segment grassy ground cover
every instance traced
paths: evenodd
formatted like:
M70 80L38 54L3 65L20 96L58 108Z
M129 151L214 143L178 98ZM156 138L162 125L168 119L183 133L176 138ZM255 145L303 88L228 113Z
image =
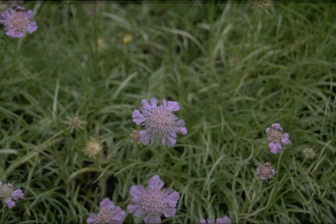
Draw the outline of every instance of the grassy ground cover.
M201 218L216 218L228 216L233 223L333 223L336 219L335 142L336 118L335 114L336 102L336 8L328 3L275 3L267 10L256 7L249 2L181 2L157 2L92 4L90 9L86 3L68 3L26 2L23 6L34 11L38 29L22 38L10 38L1 27L0 38L0 180L23 190L24 198L17 201L11 210L4 203L1 207L0 223L85 223L90 213L98 213L100 200L107 197L126 212L123 223L143 223L143 217L137 218L126 211L132 197L129 193L131 186L142 184L146 186L149 179L157 174L165 183L165 188L171 187L180 194L175 217L163 218L162 223L198 223ZM160 105L163 99L179 102L180 110L174 114L185 121L188 134L178 135L175 147L163 146L158 139L153 145L142 146L131 142L130 135L133 130L143 130L144 126L136 125L132 119L132 111L141 107L141 100L155 98ZM288 135L292 143L276 154L271 154L265 129L278 122ZM276 173L270 180L261 180L256 171L257 167L267 162L271 163ZM84 153L92 139L100 140L104 151L100 157L93 158ZM72 130L69 123L74 116L82 120L81 129ZM126 44L121 40L127 30L135 38ZM302 152L306 148L312 148L316 155L311 159Z

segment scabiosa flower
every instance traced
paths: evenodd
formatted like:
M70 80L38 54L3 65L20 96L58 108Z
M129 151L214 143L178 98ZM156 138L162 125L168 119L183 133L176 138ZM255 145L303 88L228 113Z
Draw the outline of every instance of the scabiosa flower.
M188 129L184 128L185 124L184 120L177 120L177 117L173 113L174 111L178 111L180 108L177 102L173 101L169 101L163 100L163 105L157 106L157 99L152 97L151 102L151 106L144 98L142 101L143 106L139 109L142 111L142 115L139 110L134 110L132 116L134 121L137 125L141 124L146 127L146 130L140 131L140 141L145 145L149 144L150 141L153 145L155 140L159 135L163 135L161 142L164 145L173 146L175 145L177 136L176 133L186 134Z
M87 224L122 224L122 220L125 216L125 212L119 207L115 207L114 203L109 198L105 198L99 203L100 209L98 215L92 213L90 214L88 219L87 220Z
M222 218L217 218L216 220L216 224L231 224L231 223L230 219L226 216ZM199 223L200 224L212 224L214 223L212 219L206 219L208 220L202 219L201 219Z
M269 164L268 162L263 165L259 166L256 171L257 173L260 177L260 179L264 180L266 179L270 179L275 175L275 171L272 167L270 163Z
M271 125L273 126L267 128L266 131L268 139L270 142L268 145L270 148L272 153L277 154L277 152L282 150L282 145L281 147L280 141L281 141L283 145L291 145L291 141L289 139L289 134L287 133L282 134L283 129L281 127L279 123L275 123Z
M25 31L27 30L30 34L37 30L38 27L35 21L31 22L31 20L33 17L33 11L31 10L26 11L24 7L20 6L18 6L15 10L11 10L1 13L0 18L0 23L5 25L4 30L7 31L6 34L14 38L21 38L25 36Z
M139 217L143 214L146 214L144 221L151 224L156 223L160 223L162 214L166 217L171 217L175 215L176 211L175 207L180 197L179 193L170 188L166 190L161 190L164 184L164 183L157 174L148 181L149 185L148 189L146 190L143 185L133 186L131 187L130 192L131 196L133 197L128 206L127 209L129 213L134 214L134 216Z
M314 149L310 148L305 148L304 150L303 148L303 153L305 157L309 159L314 158L316 154L315 155Z
M91 139L91 140L87 142L85 147L84 149L85 153L89 155L90 157L95 158L96 158L102 154L103 150L103 148L101 142L99 140L92 138Z
M0 179L0 198L4 198L3 199L9 208L11 208L15 206L15 202L13 201L17 201L20 197L22 199L24 196L21 189L18 189L14 190L13 186L10 184L2 184L2 182Z
M62 122L68 124L68 129L70 129L70 133L72 133L74 130L79 131L81 129L83 129L82 124L87 124L87 122L80 120L80 119L77 114L77 116L73 116L71 117L67 116L68 121L64 121Z

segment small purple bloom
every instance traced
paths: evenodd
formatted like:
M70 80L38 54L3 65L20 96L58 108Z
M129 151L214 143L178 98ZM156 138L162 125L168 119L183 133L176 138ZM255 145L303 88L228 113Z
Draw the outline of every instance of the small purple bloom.
M180 198L179 193L170 188L166 190L161 190L164 184L164 183L157 174L148 181L149 186L147 190L145 189L143 185L133 186L131 187L130 192L131 196L133 197L128 206L127 209L129 213L134 214L134 216L139 217L143 214L147 214L144 218L145 223L149 224L160 223L162 214L166 217L171 217L175 215L176 211L176 206L177 202Z
M154 144L155 139L161 135L163 135L161 142L164 145L173 146L175 145L177 136L176 133L187 134L187 129L185 128L185 124L184 120L177 120L177 117L173 113L174 111L178 111L180 108L178 103L174 101L169 101L163 100L163 105L157 106L157 99L152 97L150 105L144 98L142 101L142 105L143 105L140 109L142 113L138 110L134 110L132 116L133 120L137 125L141 124L146 127L146 130L140 131L140 141L145 145L149 144Z
M125 212L119 207L115 207L114 203L108 198L104 198L100 203L100 210L98 214L98 215L92 213L90 214L88 219L87 220L87 224L122 224L122 220L125 216Z
M21 198L21 200L24 196L21 189L14 190L12 185L10 184L2 184L2 182L0 179L0 198L3 198L5 201L8 207L10 208L14 207L16 203L13 201L16 201Z
M222 218L217 218L216 220L216 224L231 224L231 223L230 219L226 216Z
M231 224L231 223L230 219L226 216L222 218L217 218L216 220L216 224ZM202 219L201 219L199 223L200 224L212 224L214 223L212 219L206 219L208 220Z
M268 145L270 148L271 153L276 154L277 154L277 152L282 150L282 145L280 144L280 140L281 141L283 145L291 145L291 141L289 139L289 134L287 133L282 134L283 130L280 125L281 124L276 123L274 124L272 124L272 126L267 128L266 131L269 143Z
M268 162L263 165L259 166L256 171L257 173L260 177L260 179L264 180L266 179L270 179L275 175L275 171L272 167L270 163L269 164Z
M201 219L199 223L200 224L213 224L213 220L212 219L208 219L204 220L206 219Z
M32 22L30 21L33 17L33 11L31 10L26 11L24 7L18 6L15 10L11 10L1 13L0 18L0 23L5 25L4 30L7 31L6 34L14 38L22 38L26 35L25 34L26 29L30 34L37 30L38 27L35 21Z

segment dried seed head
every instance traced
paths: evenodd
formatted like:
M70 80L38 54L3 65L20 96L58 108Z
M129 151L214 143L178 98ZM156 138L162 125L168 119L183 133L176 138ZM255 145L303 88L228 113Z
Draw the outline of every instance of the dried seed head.
M104 39L100 37L98 37L97 42L98 48L98 52L102 52L104 50L105 46Z
M8 6L7 8L7 4L0 4L0 13L1 13L7 10Z
M140 135L139 131L136 131L134 129L130 136L131 140L133 144L142 144L139 139L140 139Z
M64 121L62 122L68 124L68 130L69 128L71 133L75 130L77 131L81 129L83 129L82 124L87 124L87 122L80 120L78 116L74 116L70 117L67 117L68 121Z
M123 44L127 45L133 42L134 40L134 35L132 33L125 31L124 30L121 40Z
M314 158L316 154L312 148L305 148L304 150L303 148L303 153L306 158L311 159L309 158Z
M48 118L41 118L39 122L40 125L44 127L49 126L51 124L51 120Z
M86 147L84 149L85 153L89 155L89 156L93 158L97 158L99 156L103 153L103 149L102 145L100 141L96 139L92 139L86 143Z
M264 9L270 8L271 4L271 0L252 0L253 5L259 8Z

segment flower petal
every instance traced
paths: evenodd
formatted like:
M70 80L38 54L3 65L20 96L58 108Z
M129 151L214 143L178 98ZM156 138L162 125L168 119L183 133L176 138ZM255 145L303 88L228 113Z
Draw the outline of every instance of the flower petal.
M180 133L184 135L187 134L187 129L185 128L185 124L184 120L180 119L182 120L178 120L175 127L173 128L175 132Z
M30 22L27 27L27 30L30 34L34 32L38 29L37 23L34 21L32 22Z
M91 213L88 218L87 220L87 224L94 224L96 222L97 216L95 214Z
M157 99L156 98L152 98L151 100L151 104L152 108L156 108L157 106Z
M138 125L145 121L146 119L144 115L140 113L140 111L138 110L134 110L132 114L133 122L134 122Z
M27 19L29 19L29 20L33 18L34 16L34 14L32 10L28 10L26 14Z
M167 203L172 207L175 207L177 203L178 199L179 201L180 196L178 192L175 191L169 195L166 199Z
M213 220L211 219L207 219L207 224L213 224Z
M114 212L113 217L114 215L114 220L119 221L121 221L125 216L125 212L119 207L117 207Z
M168 146L171 147L175 145L176 144L176 140L177 136L175 133L171 132L172 133L164 134L161 140L161 143L164 145L166 145L166 142Z
M5 201L9 209L10 208L11 208L15 206L15 202L10 199L6 199Z
M156 224L161 223L161 220L160 215L155 215L147 214L149 215L145 216L144 220L146 224Z
M267 145L269 146L271 150L270 149L271 153L276 154L277 154L277 150L278 152L277 148L276 143L271 142Z
M176 210L175 208L170 208L168 207L164 209L163 212L164 216L168 218L169 217L175 216Z
M3 24L7 23L7 22L10 18L11 16L9 12L7 11L3 12L0 16L0 23Z
M283 145L291 145L292 144L290 140L289 139L289 135L290 134L287 133L283 134L283 135L281 140Z
M199 223L200 224L207 224L206 220L205 219L201 219Z
M143 99L141 102L143 106L143 108L147 110L151 110L153 108L151 106L146 99Z
M16 189L18 190L14 190L12 194L12 196L14 200L18 200L20 197L21 199L24 198L24 194L23 194L21 189Z
M180 110L180 108L178 102L172 101L168 101L168 106L167 107L172 111L176 111Z
M260 174L260 166L256 169L256 172L259 176Z
M114 203L108 198L104 198L99 204L100 209L114 209L115 207Z
M222 218L217 218L216 220L216 224L231 224L231 223L230 219L226 216Z
M129 192L131 196L136 197L140 197L141 199L141 197L145 192L146 194L146 191L143 185L139 185L135 186L132 186Z
M273 125L272 123L272 128L278 130L282 132L283 130L280 125L279 123L274 123Z
M127 206L127 211L132 214L134 214L135 217L139 217L146 212L142 209L141 204L137 204L131 203Z
M146 130L143 130L138 133L140 134L139 141L141 142L145 145L149 144L149 142L151 139L151 134L150 132Z
M154 190L159 190L163 187L164 183L160 178L159 175L156 175L154 176L148 181L149 189Z

